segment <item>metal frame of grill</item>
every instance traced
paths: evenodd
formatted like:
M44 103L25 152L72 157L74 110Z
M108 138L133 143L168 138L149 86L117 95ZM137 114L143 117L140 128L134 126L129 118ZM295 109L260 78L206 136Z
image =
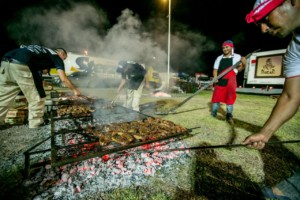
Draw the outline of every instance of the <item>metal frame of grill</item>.
M164 137L145 141L135 141L126 145L117 144L113 144L106 146L101 146L99 143L99 137L86 133L83 127L91 125L100 124L104 125L112 123L124 123L146 119L150 117L155 118L145 114L131 110L119 105L114 105L113 109L106 106L110 103L102 99L97 99L93 102L87 101L62 101L52 102L50 111L51 119L51 135L45 140L32 147L24 153L25 157L25 175L29 177L31 169L47 164L51 164L51 167L58 167L63 165L80 161L95 157L101 157L105 155L122 151L139 146L156 142L167 140L173 138L177 138L182 137L190 133L190 128L182 132L168 135ZM95 111L89 115L85 114L82 116L79 114L75 116L57 116L57 110L62 106L66 106L69 105L90 105ZM51 151L51 160L44 162L46 163L31 164L30 161L32 155L45 153ZM34 151L38 146L49 139L51 140L51 149L39 150ZM73 129L69 127L63 128L57 126L56 123L63 123L67 121L74 124ZM54 95L55 99L58 96Z

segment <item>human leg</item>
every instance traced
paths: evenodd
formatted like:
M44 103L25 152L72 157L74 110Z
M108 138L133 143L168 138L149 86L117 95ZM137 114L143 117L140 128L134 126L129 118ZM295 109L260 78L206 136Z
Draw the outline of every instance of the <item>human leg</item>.
M12 65L11 63L11 70L13 71L12 75L21 89L28 102L28 116L29 128L36 128L40 126L40 125L44 123L44 118L43 120L45 108L45 98L41 98L39 95L33 80L31 72L28 66L24 65Z
M227 103L226 110L226 118L227 120L231 120L233 117L232 112L233 114L233 103L232 105L228 105Z
M132 109L132 103L134 96L134 90L131 89L127 89L126 94L126 99L124 104L122 105L127 108Z
M132 109L136 111L139 111L140 110L139 106L140 102L140 99L142 95L144 84L144 80L140 85L138 89L136 90L134 90L132 105Z
M269 198L275 199L290 200L296 200L300 199L300 171L299 167L293 172L292 176L289 177L283 180L276 185L272 187L265 187L261 190L264 196L264 197Z
M7 113L10 107L11 108L13 105L13 103L19 92L19 88L16 88L16 86L11 86L3 88L1 84L0 85L0 121L0 125L3 124ZM3 92L4 91L6 92Z
M45 98L40 98L40 97L35 100L28 103L28 108L29 112L28 117L29 124L29 128L38 128L39 126L44 124L44 120Z
M1 64L0 71L0 125L3 125L4 123L5 118L9 108L11 107L16 97L20 91L20 89L16 82L10 74L10 66L9 68L10 63L6 62L2 62Z
M212 104L212 108L211 115L214 117L218 116L217 115L218 110L220 106L220 104L221 103L217 102Z
M277 189L283 193L283 194L291 199L300 199L300 169L298 168L293 172L292 176L289 177L285 179L276 185L272 190Z

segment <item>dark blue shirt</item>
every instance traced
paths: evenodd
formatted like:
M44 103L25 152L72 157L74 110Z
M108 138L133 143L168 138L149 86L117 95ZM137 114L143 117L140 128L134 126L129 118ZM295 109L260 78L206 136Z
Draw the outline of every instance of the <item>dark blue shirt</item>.
M28 65L30 67L31 71L40 71L44 69L56 68L57 69L65 70L64 62L63 61L54 50L42 46L36 45L30 45L26 46L23 46L17 49L8 52L3 56L5 57L14 59L20 62L20 63Z
M47 69L49 73L51 68L57 68L55 69L65 70L64 62L63 61L54 50L42 46L36 45L29 45L27 46L23 45L19 48L8 52L3 56L8 59L13 59L24 65L28 65L29 68L33 76L34 82L34 83L41 98L46 97L46 94L44 90L43 85L42 83L43 79L40 74L43 69Z

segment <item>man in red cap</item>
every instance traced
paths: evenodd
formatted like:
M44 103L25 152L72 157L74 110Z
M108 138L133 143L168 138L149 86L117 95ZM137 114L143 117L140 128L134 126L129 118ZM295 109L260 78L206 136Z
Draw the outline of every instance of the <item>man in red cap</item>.
M236 87L237 89L236 75L238 72L243 70L246 62L245 58L242 59L241 55L233 52L234 46L232 40L228 40L223 42L222 46L223 54L217 57L214 63L214 68L213 73L214 79L221 73L229 67L230 67L242 60L242 64L236 68L230 71L225 75L221 78L218 81L214 88L212 99L212 108L211 115L216 118L218 110L220 106L220 102L226 103L226 119L231 122L232 118L233 106L236 99Z
M300 0L257 0L252 11L246 16L246 20L249 24L253 22L257 24L263 33L265 33L282 38L292 34L292 39L287 48L287 51L284 57L283 61L285 78L285 82L283 90L269 117L262 128L259 132L249 136L244 140L243 144L245 144L252 148L263 149L265 145L276 131L287 121L293 117L298 110L300 105ZM281 182L271 189L265 191L271 198L286 199L300 199L300 169L297 169L293 176L284 181Z
M285 71L284 72L286 78L284 88L270 116L259 133L252 135L245 140L243 144L249 144L250 147L260 149L264 148L265 144L280 126L284 124L287 120L291 119L298 110L300 103L300 0L257 0L253 9L246 17L246 21L249 23L255 22L260 28L263 33L267 33L273 36L284 37L292 33L292 39L287 48L287 51L284 58L283 63Z

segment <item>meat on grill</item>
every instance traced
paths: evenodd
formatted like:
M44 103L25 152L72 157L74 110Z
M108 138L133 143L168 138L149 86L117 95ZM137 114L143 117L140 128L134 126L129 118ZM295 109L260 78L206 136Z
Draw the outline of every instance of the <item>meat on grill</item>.
M113 142L123 145L126 145L136 141L143 141L141 142L152 140L159 139L176 134L185 133L187 129L170 121L165 120L158 118L148 117L147 119L129 122L118 123L114 123L107 125L98 125L94 127L86 127L86 133L91 134L99 138L99 143L101 146L105 146Z
M91 113L95 111L89 106L83 105L61 105L57 110L57 115L60 116L70 115L75 116L91 114Z

